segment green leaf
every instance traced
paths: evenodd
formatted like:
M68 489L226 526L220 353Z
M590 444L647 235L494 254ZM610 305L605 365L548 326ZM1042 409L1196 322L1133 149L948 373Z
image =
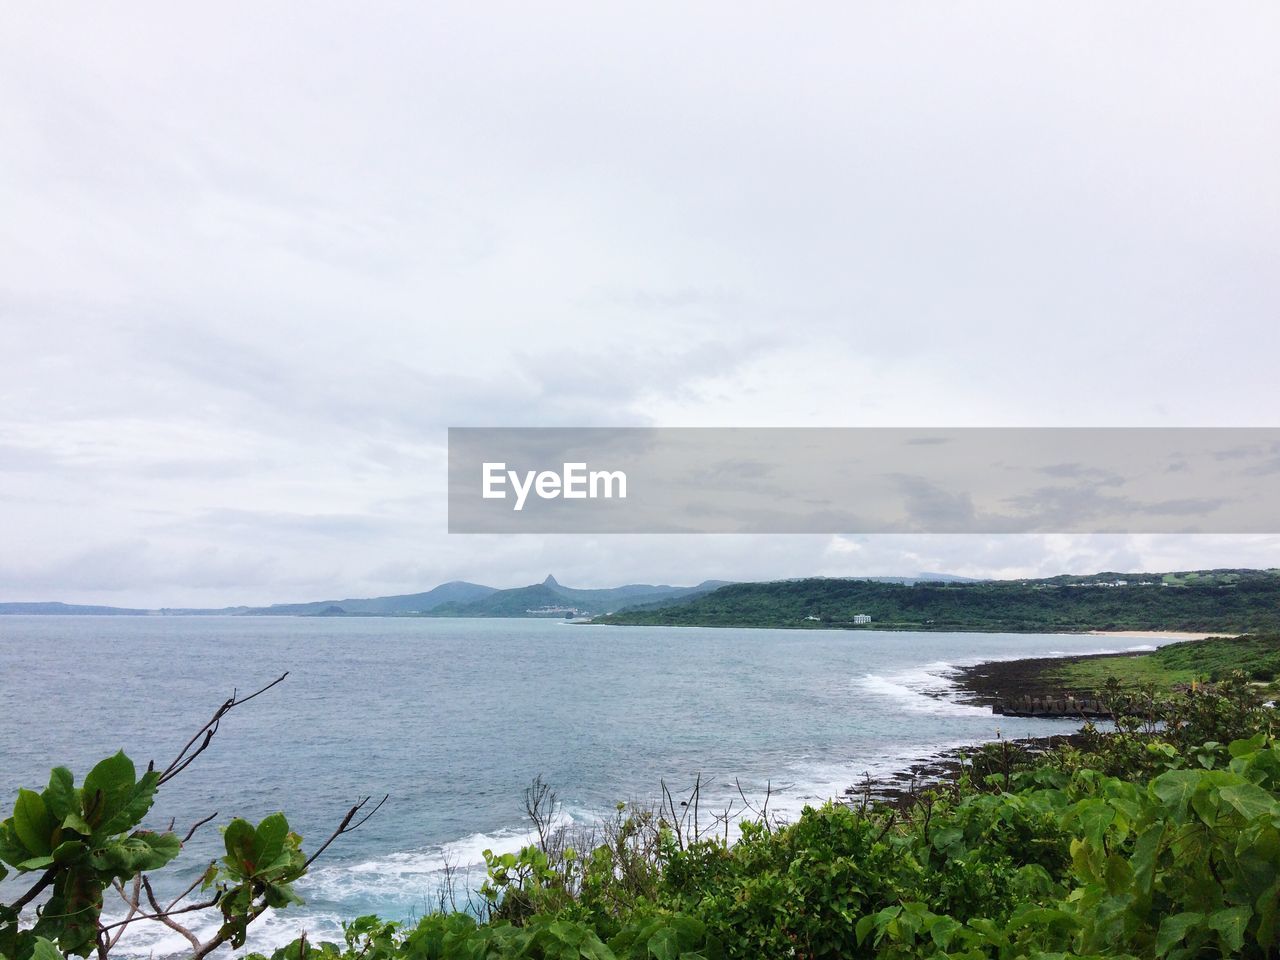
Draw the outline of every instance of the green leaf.
M139 825L152 805L160 774L150 770L139 779L130 794L125 797L119 809L115 811L108 821L102 825L102 831L109 834L123 833Z
M38 856L48 856L51 852L51 837L54 825L43 799L33 791L21 788L14 808L13 826L18 838L29 852Z
M1151 782L1150 789L1153 795L1164 804L1180 812L1184 811L1203 775L1203 771L1187 770L1172 770L1161 775Z
M1238 955L1243 945L1245 932L1252 913L1250 907L1238 906L1217 911L1208 916L1208 926L1219 933L1224 949L1232 955Z
M664 928L656 932L647 942L646 947L650 955L655 960L679 960L680 954L679 938L675 930Z
M933 942L941 949L945 951L958 931L962 929L960 922L949 916L940 916L929 928L929 935Z
M93 829L88 823L80 812L75 811L65 816L62 821L62 827L72 830L86 837L93 835Z
M84 841L76 839L62 841L52 852L53 859L60 864L68 863L76 859L79 855L88 850L88 847Z
M1187 933L1196 926L1202 923L1205 918L1203 914L1196 912L1185 912L1164 918L1161 923L1156 937L1155 946L1156 955L1162 957L1185 938Z
M255 848L256 834L252 825L242 818L235 818L224 829L224 843L227 855L224 861L237 875L245 877L252 876L256 868L256 853Z
M1165 823L1158 822L1145 830L1135 842L1131 859L1135 884L1141 893L1145 895L1151 892L1156 870L1157 857L1160 851L1165 832Z
M174 833L157 834L151 831L137 831L128 838L109 842L93 854L91 861L96 868L125 876L131 876L139 872L159 869L176 857L181 849L181 843Z
M867 934L874 928L876 921L876 915L867 915L859 919L855 926L855 935L858 943L861 944L865 941Z
M69 815L80 813L79 797L74 787L74 779L70 771L64 767L56 767L51 771L49 785L42 795L51 816L60 825Z
M289 833L289 825L283 813L275 813L264 818L255 830L254 844L258 869L262 870L275 865L285 851L285 842Z
M43 937L36 937L34 949L31 955L31 960L64 960L63 956L52 942Z
M1249 820L1272 814L1278 804L1269 792L1253 784L1242 784L1222 788L1220 792L1221 799Z
M108 824L125 806L133 795L137 784L134 763L120 750L114 755L98 763L86 776L82 790L82 806L85 822L95 830Z

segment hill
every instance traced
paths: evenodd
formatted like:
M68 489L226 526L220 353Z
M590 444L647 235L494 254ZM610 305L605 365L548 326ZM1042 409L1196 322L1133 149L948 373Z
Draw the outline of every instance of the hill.
M1011 581L886 583L863 579L817 579L728 585L701 596L624 611L595 620L602 623L755 627L899 629L951 631L976 630L994 631L1175 630L1245 633L1280 630L1280 571L1218 570L1168 574L1116 573ZM870 622L855 621L864 615Z
M339 613L369 615L387 615L425 613L447 603L467 603L497 592L496 588L464 581L452 581L420 593L371 598L354 598L286 604L276 604L265 607L249 608L242 612L254 615L281 615L285 616L334 615Z
M0 602L0 615L100 615L129 616L148 615L151 611L141 609L125 608L97 605L80 605L57 602Z
M474 601L442 604L428 613L433 616L480 617L593 616L649 603L684 599L714 590L724 585L723 581L706 581L694 587L680 587L665 585L632 584L615 588L581 589L562 586L550 574L542 583L508 590L500 590Z

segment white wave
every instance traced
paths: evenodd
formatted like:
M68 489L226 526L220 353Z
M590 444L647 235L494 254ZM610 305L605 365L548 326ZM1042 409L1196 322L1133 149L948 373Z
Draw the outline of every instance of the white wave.
M439 892L452 874L459 887L466 887L469 881L484 876L483 854L486 849L498 854L517 851L535 841L537 835L530 829L522 827L487 833L475 833L455 841L414 851L395 853L355 863L331 864L312 871L299 885L299 892L308 897L342 902L367 899L408 908L434 905ZM559 825L569 826L572 818L564 817Z
M342 919L353 919L333 912L306 912L295 908L284 911L267 910L249 929L248 941L242 950L234 951L224 946L212 955L228 957L254 952L267 954L293 941L305 931L311 941L332 940L342 942ZM113 954L124 957L157 958L191 954L191 945L183 935L156 921L139 920L129 926ZM223 919L216 909L184 915L181 923L203 942L215 935ZM104 919L108 922L124 918L104 915Z
M866 674L855 681L856 686L864 693L883 700L891 701L895 707L910 713L956 716L991 716L990 709L963 703L958 700L959 689L953 678L958 669L957 665L940 661L919 667L887 674Z
M369 910L390 919L420 915L439 907L439 894L452 882L459 905L464 904L469 891L476 890L486 874L482 855L486 849L498 854L516 851L536 841L536 834L526 826L489 832L477 832L451 842L351 863L333 863L315 868L295 886L306 903L334 903L344 905L338 911L302 906L280 911L268 910L251 926L247 946L236 953L259 952L267 954L295 940L304 930L312 941L342 939L342 921L354 919L361 911L353 905L370 903ZM155 921L137 921L129 927L116 952L124 958L166 957L190 952L190 944L182 935ZM222 920L216 909L186 915L184 923L202 942L215 934ZM571 827L576 821L572 815L565 813L557 820L556 827ZM224 948L215 955L234 956L230 948Z

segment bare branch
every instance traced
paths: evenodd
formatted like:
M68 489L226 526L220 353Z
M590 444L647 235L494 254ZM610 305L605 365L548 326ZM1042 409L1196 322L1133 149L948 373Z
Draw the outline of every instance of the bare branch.
M201 872L191 884L180 894L171 901L165 912L171 912L177 905L182 900L186 897L199 885L203 882L210 868L206 868L206 870ZM209 867L213 867L216 861L211 859Z
M378 803L356 822L352 822L356 815L369 801L371 797L365 797L349 809L337 828L321 846L305 861L304 869L309 867L338 837L356 830L371 818L389 798L389 794L383 797Z
M57 866L48 869L25 894L8 906L15 912L19 912L53 882L57 874Z
M161 909L152 889L148 878L142 874L142 885L154 912L152 919L156 919L185 938L191 945L197 956L201 948L200 941L190 930L173 920L166 912Z
M212 821L218 815L216 811L193 824L187 833L182 839L182 844L185 845L200 827ZM172 830L172 823L169 828Z
M237 697L236 692L219 706L209 721L199 728L169 765L162 772L158 784L163 784L181 772L201 753L208 747L217 731L220 720L232 709L255 698L283 681L289 675L287 670L277 678L251 694L242 698Z
M114 925L120 927L115 935L106 939L105 948L108 952L115 947L127 926L135 917L139 909L140 900L141 874L134 877L131 890L128 894L118 879L112 881L113 886L124 900L128 908L125 919ZM100 930L100 934L104 936L109 928L104 926Z

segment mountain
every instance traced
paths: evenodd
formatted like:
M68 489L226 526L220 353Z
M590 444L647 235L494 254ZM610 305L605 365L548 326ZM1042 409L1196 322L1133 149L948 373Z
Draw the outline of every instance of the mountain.
M254 607L132 609L52 603L0 603L0 614L63 614L269 616L388 616L421 615L481 617L503 617L596 615L637 605L694 596L724 585L725 581L707 581L695 587L634 584L604 589L576 589L563 586L550 574L541 584L505 590L463 581L452 581L420 593L368 598L332 599Z
M753 627L900 629L912 630L1040 632L1102 630L1220 631L1224 633L1280 632L1280 570L1215 570L1170 573L1104 573L1009 581L895 583L866 579L808 579L776 582L732 584L704 594L622 611L595 621L605 623Z
M469 603L496 592L496 588L463 581L451 581L421 593L372 598L315 601L302 603L280 604L244 610L251 615L274 615L293 616L354 614L383 615L422 613L429 612L446 603Z
M664 585L631 584L615 588L583 589L565 587L549 574L542 583L523 587L497 591L474 601L442 604L428 612L434 616L479 617L582 616L596 615L657 602L685 599L709 592L725 585L725 581L706 581L693 587L680 587Z
M129 616L146 615L152 612L148 610L95 605L77 605L58 602L9 602L0 604L0 615L110 615Z

